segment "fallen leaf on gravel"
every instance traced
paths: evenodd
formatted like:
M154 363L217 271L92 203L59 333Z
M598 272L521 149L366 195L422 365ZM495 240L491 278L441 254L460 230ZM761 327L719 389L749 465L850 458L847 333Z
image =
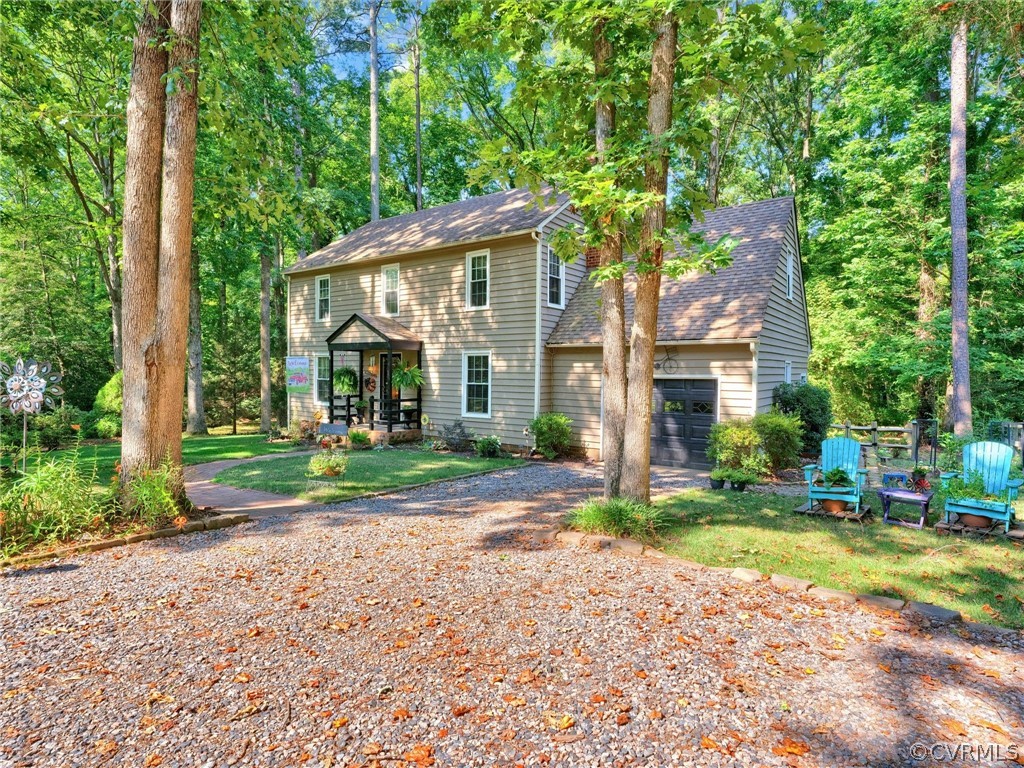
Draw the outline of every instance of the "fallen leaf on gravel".
M649 714L649 718L652 720L660 720L665 718L661 710L652 710Z
M887 673L891 673L891 665L883 664L878 664L879 668L883 671Z
M525 698L511 694L507 694L502 697L504 701L514 707L518 707L525 706L526 702Z
M991 678L998 680L1001 678L1001 673L995 670L982 670L982 674Z
M1006 736L1010 734L1000 725L991 721L973 716L970 719L971 724L983 727L994 731Z
M567 730L575 725L575 720L570 714L551 711L546 711L541 714L545 722L548 726L557 730Z
M462 705L456 705L452 707L452 712L454 716L459 717L463 716L474 710L476 708L472 706Z
M719 744L708 736L702 736L700 742L701 747L705 749L711 750L715 750L719 749Z
M92 751L99 755L108 756L114 754L118 749L118 743L110 739L99 739L93 746Z
M621 713L617 716L616 721L617 725L622 726L626 725L630 722L630 718L628 714L624 713Z
M261 628L257 627L252 627L247 631L246 636L252 638L259 636L262 632Z
M332 721L331 727L336 730L343 727L349 723L349 718L345 717L339 717Z
M393 718L397 721L401 721L412 718L412 714L405 708L398 708L393 713Z
M369 743L363 748L362 753L367 756L373 756L381 754L383 748L381 744L374 742Z
M409 751L404 756L406 760L417 765L426 766L432 766L436 760L432 757L433 749L430 745L418 744Z
M773 753L780 756L793 755L800 756L810 752L810 747L806 743L793 740L786 736L778 745L772 748Z
M251 682L252 678L250 674L242 672L235 675L232 681L236 683L246 683Z
M944 718L939 721L954 735L957 736L967 736L968 733L965 725L954 719L950 718Z
M145 759L143 764L144 768L155 768L162 764L163 758L159 754L155 753L150 753Z
M593 694L590 699L591 703L598 704L604 703L607 701L606 697L600 694Z
M67 601L67 598L45 597L40 597L31 600L26 603L26 607L42 607L50 605L62 603Z
M585 737L583 734L577 733L575 734L556 734L551 737L552 741L557 743L568 744L583 740Z

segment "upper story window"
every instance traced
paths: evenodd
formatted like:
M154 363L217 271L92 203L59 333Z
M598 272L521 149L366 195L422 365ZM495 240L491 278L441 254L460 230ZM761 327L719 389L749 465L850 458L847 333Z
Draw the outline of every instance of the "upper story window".
M549 306L560 308L564 308L564 262L557 256L552 248L549 245L547 249L548 255L548 302Z
M792 300L794 296L794 253L792 249L787 248L786 254L787 262L787 297Z
M317 277L316 284L316 320L325 320L330 318L330 303L331 305L330 293L331 281L330 276Z
M400 301L399 278L400 274L399 265L395 264L382 267L381 274L381 312L385 315L398 315L400 311Z
M466 253L466 307L472 309L487 308L489 304L489 258L490 254L488 250L483 250Z

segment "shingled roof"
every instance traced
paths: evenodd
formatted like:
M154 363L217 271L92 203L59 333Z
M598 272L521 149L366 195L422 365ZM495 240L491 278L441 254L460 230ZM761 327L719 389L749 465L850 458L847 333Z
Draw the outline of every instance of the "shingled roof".
M368 223L299 261L285 272L292 273L360 261L389 258L402 254L527 231L538 226L568 199L562 194L554 199L541 199L541 205L535 205L536 195L528 189L520 188L471 198L453 203Z
M711 243L727 234L738 241L732 252L733 264L713 274L690 274L678 279L662 279L657 339L661 342L677 341L755 339L760 333L787 228L794 213L794 202L791 196L715 209L706 213L704 222L695 225L693 230L703 232ZM548 341L548 345L601 344L600 288L590 280L584 280L575 293ZM636 274L630 273L626 280L626 328L632 323L635 300Z

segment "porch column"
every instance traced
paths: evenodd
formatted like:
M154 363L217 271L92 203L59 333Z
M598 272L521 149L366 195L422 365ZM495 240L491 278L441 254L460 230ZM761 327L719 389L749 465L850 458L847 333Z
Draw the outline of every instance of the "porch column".
M416 403L416 413L422 428L422 418L423 414L422 409L422 386L417 386ZM416 361L416 365L422 373L422 348L417 350ZM415 428L414 426L410 428Z
M328 424L334 424L334 406L335 402L334 383L334 351L329 344L328 354L329 366L329 379L330 395L328 405Z

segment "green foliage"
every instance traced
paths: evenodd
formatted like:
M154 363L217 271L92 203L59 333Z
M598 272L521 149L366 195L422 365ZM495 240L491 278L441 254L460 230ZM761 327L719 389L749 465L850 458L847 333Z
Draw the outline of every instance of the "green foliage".
M770 468L769 458L764 449L761 438L755 430L751 419L733 419L715 423L711 426L707 451L707 456L721 468L740 470L762 477L769 474Z
M711 479L733 483L739 485L752 485L760 482L760 475L740 469L718 467L710 473Z
M350 430L348 436L352 448L356 450L364 450L369 448L372 442L369 433L361 430Z
M353 367L345 366L335 370L333 380L335 394L345 395L358 393L359 389L359 376L357 371Z
M120 414L105 414L95 421L92 427L92 433L97 437L103 439L113 439L121 436L122 428L122 420Z
M760 440L761 447L767 455L772 472L776 474L783 470L797 466L799 462L799 454L802 442L802 427L800 417L773 411L756 415L752 421L753 428Z
M35 543L68 539L88 530L101 529L112 516L113 502L109 492L96 490L97 480L95 465L85 464L79 460L79 452L75 450L64 456L43 461L39 458L28 472L7 485L0 481L0 552L7 557Z
M182 469L167 460L155 469L144 470L134 475L123 485L121 495L125 511L129 515L136 518L148 528L157 528L164 527L179 516L179 499L183 493L183 478Z
M609 500L591 499L571 511L567 517L566 522L569 527L588 533L596 533L619 537L625 537L648 543L655 543L661 534L672 524L673 518L658 507L629 499L618 497Z
M422 372L419 367L413 364L405 363L400 365L396 365L392 372L392 386L399 389L411 389L419 387L423 384L423 377Z
M502 456L502 446L500 438L496 436L485 436L476 439L474 446L477 456L484 458L498 458Z
M842 467L834 467L823 474L822 478L823 482L826 487L850 487L854 484L848 473Z
M962 475L951 478L945 483L945 490L950 501L959 502L969 499L984 500L996 500L997 496L987 493L983 476L978 472L971 472L966 482Z
M93 411L97 414L112 414L120 416L123 408L123 371L118 371L98 390L93 406Z
M473 433L467 429L461 419L456 419L449 425L442 424L439 431L439 436L440 440L446 449L457 452L467 451L474 437Z
M973 436L959 437L952 433L942 433L939 437L939 445L940 449L937 459L937 466L942 471L960 471L963 466L963 451L966 446L976 440Z
M345 451L325 450L317 453L310 459L307 472L308 476L319 477L334 477L343 478L349 465L349 456Z
M821 449L821 443L826 438L832 419L831 395L827 389L807 383L792 384L784 383L775 387L773 391L773 406L778 408L783 414L792 414L799 417L802 428L802 452L817 456Z
M529 425L530 432L534 435L536 449L548 460L552 460L567 453L571 445L572 433L572 420L563 413L555 412L541 414L532 420Z
M32 419L34 428L38 431L39 442L42 447L50 450L55 449L70 442L83 428L83 424L88 425L89 415L72 405L65 405L48 412L43 412Z

